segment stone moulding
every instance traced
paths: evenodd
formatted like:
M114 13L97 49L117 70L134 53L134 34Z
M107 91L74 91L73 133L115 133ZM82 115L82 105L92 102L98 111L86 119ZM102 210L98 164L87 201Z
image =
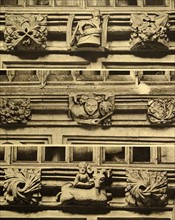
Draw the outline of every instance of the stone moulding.
M149 121L153 124L161 124L172 123L175 119L175 99L173 98L162 98L158 99L150 99L148 102L148 109L147 116Z
M71 118L75 120L78 124L95 125L101 125L105 127L107 127L111 126L112 122L111 123L111 118L114 111L115 106L114 101L114 96L97 95L91 94L93 95L88 94L90 95L83 95L79 96L75 95L73 96L69 96L69 114Z
M151 15L140 13L142 14L131 14L131 21L130 19L132 29L133 31L131 35L130 42L130 49L134 51L141 50L166 50L169 48L168 44L168 40L167 31L170 25L169 26L168 20L169 18L167 14L155 15Z
M167 186L168 182L166 172L160 171L156 171L136 170L127 170L126 174L127 178L127 186L125 190L125 197L127 205L130 206L142 207L163 206L167 205Z
M38 169L24 169L8 168L3 171L5 171L4 192L4 200L9 204L30 204L30 205L39 203L41 197L40 193L41 185L41 171Z
M13 99L3 98L5 99L0 99L0 125L14 124L18 124L18 123L22 124L26 124L31 118L31 112L30 99Z
M38 15L32 14L6 14L5 17L5 30L4 32L5 44L8 51L41 51L46 49L47 33L47 15L39 14Z

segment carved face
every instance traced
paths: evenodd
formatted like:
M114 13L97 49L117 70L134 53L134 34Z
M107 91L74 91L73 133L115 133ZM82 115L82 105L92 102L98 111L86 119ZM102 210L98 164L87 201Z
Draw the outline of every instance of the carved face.
M79 171L81 174L85 174L87 171L87 169L85 165L80 165L79 167Z
M86 112L88 115L92 115L97 111L98 107L98 103L95 99L89 98L85 103L84 108Z

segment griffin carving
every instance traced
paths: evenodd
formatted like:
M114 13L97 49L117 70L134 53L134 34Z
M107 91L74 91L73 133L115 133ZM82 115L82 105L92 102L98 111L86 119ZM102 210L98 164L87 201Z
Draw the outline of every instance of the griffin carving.
M5 20L6 22L6 26L4 34L5 42L8 51L16 51L14 50L21 51L30 51L43 50L46 48L47 32L47 16L45 15L39 15L25 14L21 15L15 14L6 14Z
M175 99L173 98L166 98L164 99L153 99L148 101L148 119L151 123L158 124L163 124L173 122L175 118Z
M144 49L150 50L159 49L168 49L168 40L167 31L169 26L168 19L168 15L166 14L158 15L138 14L132 14L131 17L131 21L133 32L131 35L130 43L131 47L131 50Z
M37 204L40 200L41 194L40 196L41 181L41 177L40 170L34 169L19 169L7 168L9 169L5 169L5 173L4 192L4 197L5 201L9 204Z
M82 124L98 125L100 124L103 126L110 126L111 124L111 117L114 111L114 96L107 97L107 98L103 95L82 95L78 97L75 95L69 98L69 103L70 115L77 123Z
M30 100L28 99L7 99L3 98L5 99L0 99L0 124L18 124L16 123L26 124L31 118L31 113Z
M125 195L126 201L129 206L135 206L142 207L147 206L145 207L158 206L163 206L167 205L167 179L166 172L138 170L128 170L126 174L127 178L127 186L125 190Z

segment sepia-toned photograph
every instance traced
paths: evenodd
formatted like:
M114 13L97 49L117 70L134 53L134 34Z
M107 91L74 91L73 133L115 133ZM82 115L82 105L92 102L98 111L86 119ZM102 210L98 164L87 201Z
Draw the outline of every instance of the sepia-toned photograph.
M175 220L175 0L0 0L0 219L5 220L23 219L70 220Z

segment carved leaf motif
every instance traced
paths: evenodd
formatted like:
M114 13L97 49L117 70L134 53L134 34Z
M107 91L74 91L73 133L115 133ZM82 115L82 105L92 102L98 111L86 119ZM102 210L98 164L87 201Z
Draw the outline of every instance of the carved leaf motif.
M14 99L0 99L0 124L15 124L19 123L26 124L31 118L31 113L30 100L28 99L12 100Z
M148 101L148 119L151 123L158 124L163 124L173 122L173 121L175 118L175 99L171 98L172 99L153 99Z
M41 181L41 177L40 170L34 169L17 169L7 168L9 169L5 169L5 173L4 190L4 198L7 203L12 204L36 204L39 202L41 195L40 196Z
M26 14L22 15L6 14L6 26L4 34L5 42L7 49L7 50L11 51L16 50L27 50L31 51L36 50L42 50L46 48L47 34L47 16L45 15L38 15Z
M127 204L131 206L140 206L138 207L144 206L148 206L146 207L153 206L165 206L167 203L167 179L166 172L150 171L149 172L144 170L128 170L126 174L127 178L127 186L125 190L125 196Z

